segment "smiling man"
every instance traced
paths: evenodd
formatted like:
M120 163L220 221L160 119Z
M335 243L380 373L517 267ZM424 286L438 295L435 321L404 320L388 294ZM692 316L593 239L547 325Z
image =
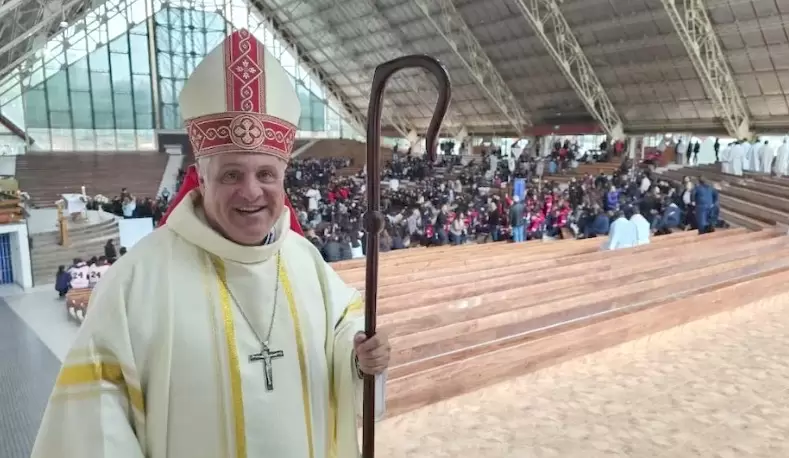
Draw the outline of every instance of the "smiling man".
M204 59L185 85L179 101L197 160L196 175L169 216L166 225L142 240L108 271L93 293L86 319L57 379L33 452L33 458L286 458L357 457L356 420L361 406L361 374L377 374L380 407L383 402L383 384L390 351L384 334L367 340L361 333L364 309L359 293L345 284L307 240L293 232L283 182L300 115L299 100L288 75L258 41L246 31L238 31Z

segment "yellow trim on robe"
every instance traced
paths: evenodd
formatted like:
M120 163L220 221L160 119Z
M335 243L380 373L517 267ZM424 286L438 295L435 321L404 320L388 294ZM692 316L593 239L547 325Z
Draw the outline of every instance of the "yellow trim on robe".
M115 385L121 391L124 387L131 406L144 416L145 412L145 408L144 397L140 388L131 385L127 383L123 374L123 369L121 365L117 363L106 363L97 360L91 363L69 365L62 368L56 382L56 388L67 388L75 386L105 382Z
M245 420L240 370L233 315L233 306L230 294L226 286L226 273L225 266L221 259L212 255L212 261L217 273L217 283L223 319L228 355L228 360L233 408L233 426L236 449L236 458L247 458L245 430Z
M279 274L286 296L290 312L293 322L296 339L298 357L302 387L302 391L305 421L308 439L309 458L314 458L314 439L312 427L312 421L308 374L307 372L306 355L301 326L293 292L283 260L280 264Z
M207 252L202 258L202 271L204 292L209 304L207 312L212 334L212 346L214 355L215 371L217 382L218 391L217 395L220 402L218 403L219 417L217 428L220 430L220 436L221 448L225 456L230 456L231 450L228 437L227 424L229 418L226 409L226 400L225 383L222 369L222 361L219 347L220 337L217 325L216 309L210 304L214 304L214 295L210 287L212 277L216 277L210 271L209 265L211 265L210 256Z
M327 458L337 458L337 418L338 412L337 397L335 392L334 367L333 361L328 361L329 369L329 413L328 434L327 439L329 443ZM364 310L362 298L357 296L344 310L334 327L335 332L347 317L358 313ZM334 335L330 337L334 342ZM327 313L327 319L329 319L328 312Z
M363 302L361 297L356 297L345 309L337 323L335 325L335 330L339 327L342 322L349 316L364 311Z

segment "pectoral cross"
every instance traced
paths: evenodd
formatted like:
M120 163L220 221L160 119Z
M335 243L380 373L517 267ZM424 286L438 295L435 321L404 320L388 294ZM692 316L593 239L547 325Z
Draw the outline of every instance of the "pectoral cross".
M262 343L262 349L260 353L251 355L249 357L249 362L255 362L262 361L263 365L266 385L266 391L273 391L273 372L272 363L274 358L280 358L284 356L284 352L280 350L275 351L271 351L268 347L266 343Z

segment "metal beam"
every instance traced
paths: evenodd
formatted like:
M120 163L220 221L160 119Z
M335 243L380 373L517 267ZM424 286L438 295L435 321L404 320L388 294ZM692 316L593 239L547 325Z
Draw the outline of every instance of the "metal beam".
M523 132L524 128L533 125L509 88L460 14L455 7L452 0L413 0L414 4L419 8L438 33L446 40L452 50L464 65L481 90L495 106L497 106L519 135ZM438 4L441 11L433 12L431 6Z
M615 139L624 138L622 121L576 39L565 19L556 0L514 0L522 14L533 28L536 34L558 66L589 112L601 125L606 134ZM548 31L554 32L549 36Z
M295 24L292 11L297 8L278 8L277 5L271 6L271 0L253 0L249 2L265 17L285 43L297 50L297 55L307 67L317 75L324 86L333 97L341 102L340 106L344 108L351 116L355 125L362 135L365 131L366 118L333 81L311 58L308 52L296 44L305 40L296 40L287 30L277 17L277 13L285 18L285 22L297 27ZM405 138L413 128L412 123L403 117L397 110L385 105L382 116L388 124ZM319 37L309 34L305 34L308 40L312 42L314 49L320 49L325 43L324 39L332 34L328 33ZM324 52L328 62L338 69L345 68L334 60L329 54ZM369 93L369 87L365 87L359 83L352 84L363 93ZM297 6L304 5L301 1Z
M735 138L746 138L750 136L750 118L748 110L730 69L725 55L720 47L718 38L709 17L703 0L661 0L686 50L717 113L721 118L728 134Z
M65 5L42 7L36 25L17 36L11 41L0 47L0 57L7 53L12 53L27 40L40 33L47 34L48 29L56 19L62 20L64 14L74 8L82 5L85 0L71 0ZM5 66L0 70L0 74L5 74L11 69L15 68L40 49L44 47L49 39L49 35L45 35L43 40L44 44L33 43L31 47L21 52L19 56L11 63Z
M0 6L0 20L7 14L27 0L8 0Z
M376 18L388 27L392 37L394 38L396 46L402 52L419 53L406 39L405 34L401 28L394 27L391 21L382 11L380 5L380 0L364 0L370 8L372 17ZM453 131L453 135L456 135L462 131L463 127L454 121L451 113L448 113L444 120L445 126L451 126ZM414 79L404 76L400 78L415 94L419 94L422 90ZM428 87L437 87L424 72L420 72L418 77L421 83ZM435 104L423 99L421 102L427 107L430 112L434 111Z

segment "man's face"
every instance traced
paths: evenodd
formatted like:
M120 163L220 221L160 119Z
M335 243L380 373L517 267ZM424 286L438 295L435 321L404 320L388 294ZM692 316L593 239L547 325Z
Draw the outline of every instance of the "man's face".
M284 203L284 182L286 163L282 160L270 155L258 154L233 153L215 156L202 165L206 168L201 171L200 190L203 197L203 207L209 220L220 233L233 242L243 245L258 245L264 240L283 211Z

